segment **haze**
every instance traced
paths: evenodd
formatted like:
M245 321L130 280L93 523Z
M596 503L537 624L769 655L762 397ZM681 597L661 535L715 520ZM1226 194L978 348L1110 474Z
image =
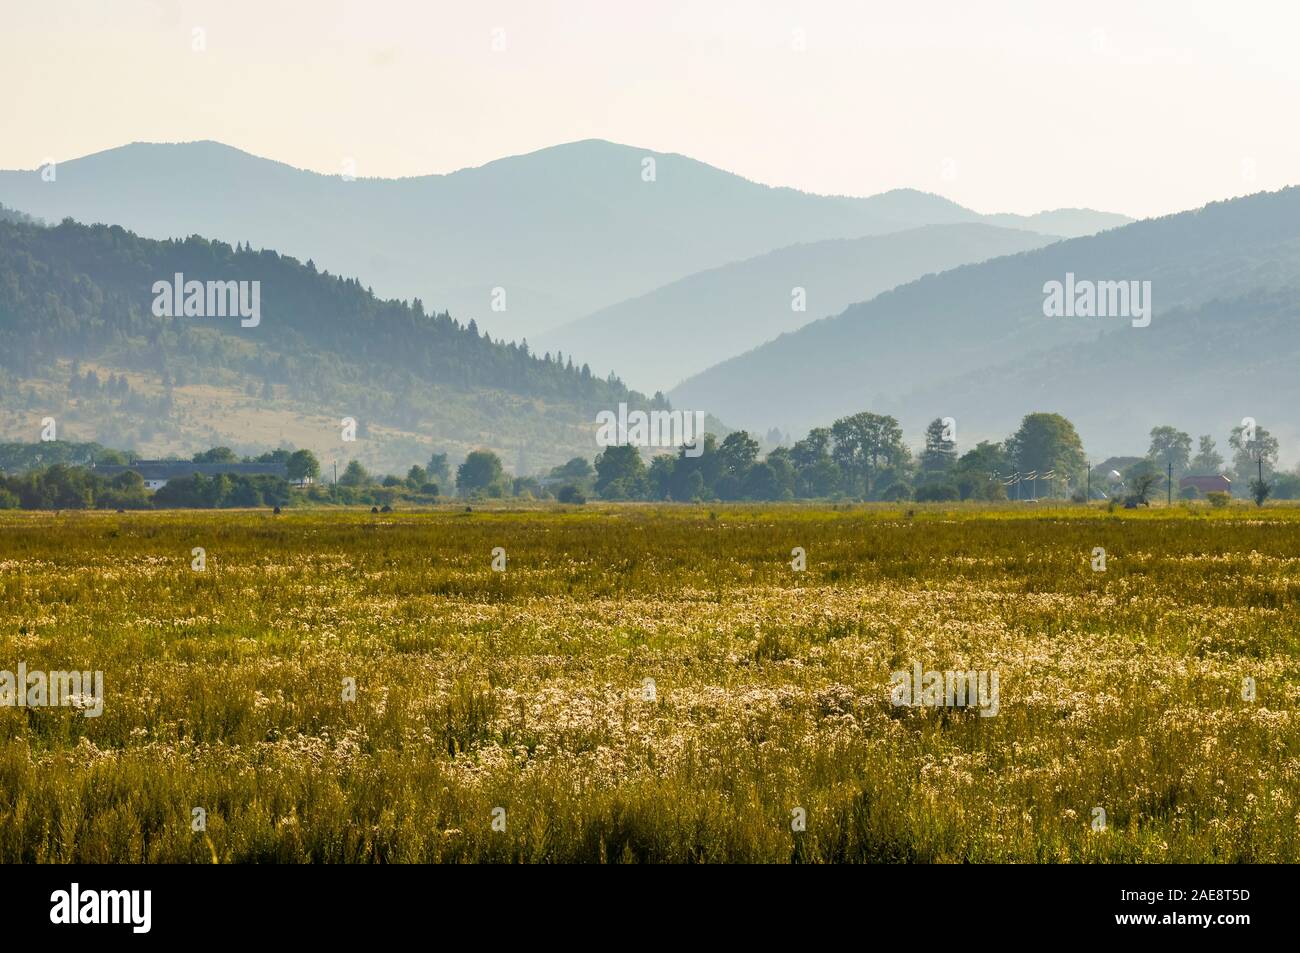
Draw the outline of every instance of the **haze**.
M1300 96L1300 61L1292 55L1300 8L1280 3L1236 4L1099 2L1073 10L1058 4L938 2L903 10L898 4L745 2L628 4L507 2L416 6L395 3L119 2L72 0L55 4L9 4L0 38L0 168L34 168L51 158L62 161L129 142L215 139L298 167L336 174L350 158L358 175L391 177L444 172L566 141L597 137L687 155L765 183L824 193L868 195L901 186L937 192L979 211L1032 212L1049 207L1091 207L1145 217L1292 183L1300 152L1300 127L1288 121ZM193 50L197 28L206 49Z

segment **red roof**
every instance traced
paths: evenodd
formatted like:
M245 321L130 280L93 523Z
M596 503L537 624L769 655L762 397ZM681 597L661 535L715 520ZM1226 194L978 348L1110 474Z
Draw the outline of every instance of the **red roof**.
M1231 486L1231 481L1223 475L1216 474L1212 475L1192 475L1181 478L1179 485L1181 490L1190 487L1194 487L1199 491L1205 493L1216 491L1230 492Z

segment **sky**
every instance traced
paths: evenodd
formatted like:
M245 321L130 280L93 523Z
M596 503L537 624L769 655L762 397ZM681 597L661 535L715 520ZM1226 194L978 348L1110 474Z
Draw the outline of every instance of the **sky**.
M981 212L1030 212L1057 207L1089 207L1143 217L1300 182L1300 60L1293 47L1300 30L1300 3L1178 0L1067 2L867 2L483 0L472 2L358 0L63 0L34 3L3 0L0 68L0 168L34 168L132 142L212 139L302 168L325 172L391 177L445 172L578 139L602 138L656 151L681 153L760 182L831 194L868 195L903 186L937 192Z

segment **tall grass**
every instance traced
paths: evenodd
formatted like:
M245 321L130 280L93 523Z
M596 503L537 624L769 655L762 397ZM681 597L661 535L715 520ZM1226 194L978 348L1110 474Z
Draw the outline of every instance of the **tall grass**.
M0 514L0 669L104 671L104 715L88 719L72 708L0 708L0 861L362 862L1297 861L1300 790L1300 509L1180 509L1108 514L1101 510L913 507L627 507L383 514L331 511L283 513ZM1000 713L892 706L889 674L919 662L927 669L990 669L1000 673ZM491 549L507 549L507 572L491 571ZM807 571L790 569L794 546L807 550ZM206 549L207 571L191 570L192 548ZM1106 572L1091 570L1093 548L1106 549ZM206 830L193 831L194 808L206 811ZM796 808L806 813L806 830L791 830Z

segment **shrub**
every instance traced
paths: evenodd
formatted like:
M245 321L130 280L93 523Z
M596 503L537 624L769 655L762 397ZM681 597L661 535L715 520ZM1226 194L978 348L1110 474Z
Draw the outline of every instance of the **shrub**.
M1200 498L1200 493L1197 487L1189 485L1181 490L1179 494L1180 499L1187 500L1195 500Z
M916 502L944 502L957 500L960 496L959 488L955 484L943 482L936 482L923 485L916 490L915 497Z
M626 478L621 478L608 482L600 491L601 498L608 500L634 500L641 497L640 486L636 481Z
M1213 507L1220 508L1228 506L1231 498L1229 493L1225 491L1211 491L1207 494L1207 498Z
M1277 473L1273 477L1271 497L1275 499L1295 499L1300 498L1300 474L1294 473Z
M897 482L892 484L880 494L880 499L892 502L897 502L912 499L912 494L911 490L905 483Z
M557 498L559 502L569 504L585 504L586 498L581 488L573 484L566 484L560 488L557 494Z

